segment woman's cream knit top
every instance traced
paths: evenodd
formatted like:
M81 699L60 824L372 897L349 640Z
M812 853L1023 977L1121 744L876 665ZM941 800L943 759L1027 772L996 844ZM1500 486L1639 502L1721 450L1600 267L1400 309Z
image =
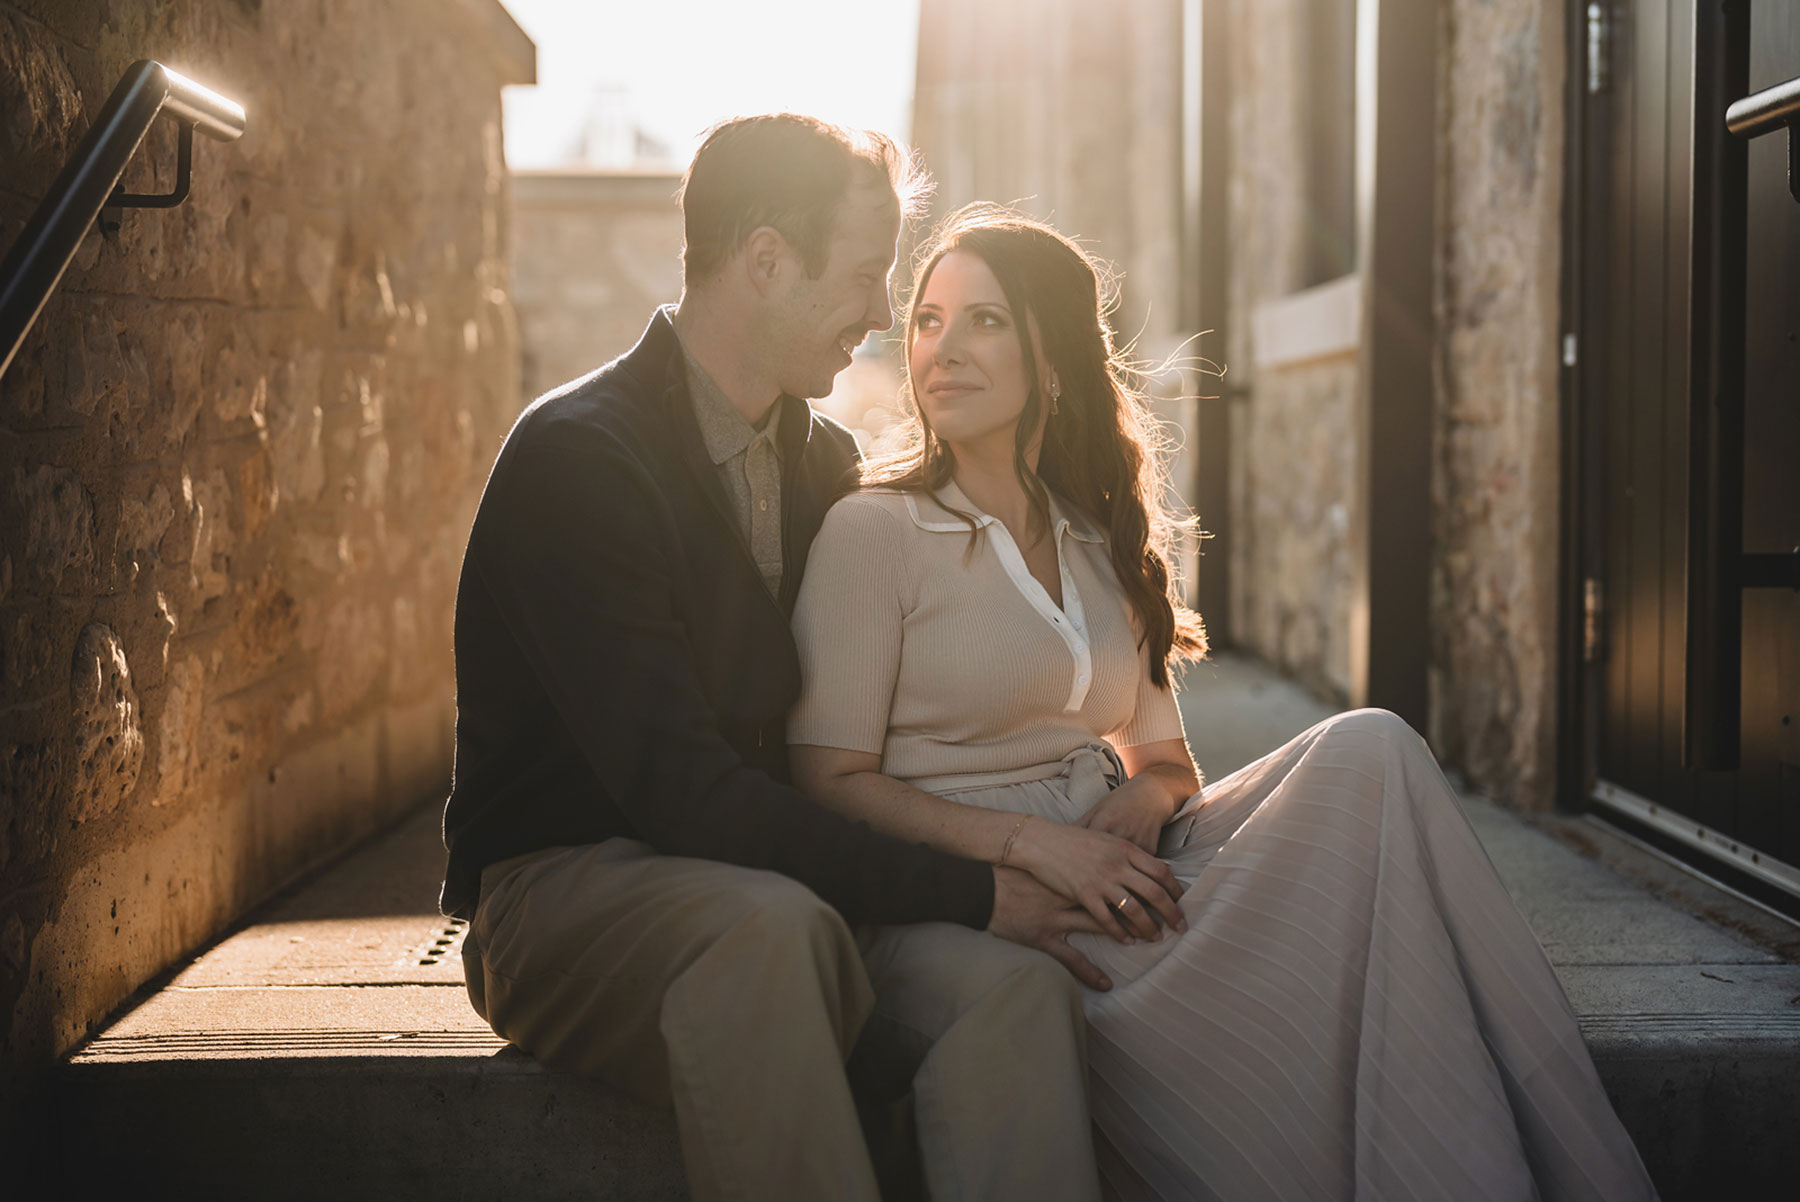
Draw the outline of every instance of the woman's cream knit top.
M1138 648L1133 615L1115 577L1103 536L1086 519L1051 496L1051 532L1057 548L1063 599L1060 609L1029 571L1005 524L978 511L952 483L938 495L869 491L848 495L830 510L811 549L793 620L803 679L802 694L788 722L788 741L881 754L883 772L929 790L953 787L965 776L996 774L1015 781L1054 776L1068 752L1099 739L1126 746L1183 736L1174 693L1150 683L1147 654ZM951 509L974 515L981 528L970 555L970 526Z

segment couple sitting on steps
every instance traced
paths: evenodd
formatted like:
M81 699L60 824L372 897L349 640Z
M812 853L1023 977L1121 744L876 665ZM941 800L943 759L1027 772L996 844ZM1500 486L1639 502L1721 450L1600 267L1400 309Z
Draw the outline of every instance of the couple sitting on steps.
M857 1105L909 1104L926 1191L947 1199L1644 1199L1655 1195L1607 1101L1560 987L1417 735L1385 711L1343 713L1204 790L1184 740L1170 665L1205 653L1201 623L1171 593L1164 495L1142 396L1117 348L1093 262L1049 226L989 205L952 213L921 254L904 323L912 441L894 456L864 464L848 431L811 409L868 334L889 329L896 241L923 188L914 161L886 139L784 114L726 122L708 135L682 183L685 289L626 356L532 403L500 449L470 537L456 605L459 721L443 909L471 921L465 956L471 1000L495 1031L542 1061L672 1105L695 1198L875 1199L879 1190Z

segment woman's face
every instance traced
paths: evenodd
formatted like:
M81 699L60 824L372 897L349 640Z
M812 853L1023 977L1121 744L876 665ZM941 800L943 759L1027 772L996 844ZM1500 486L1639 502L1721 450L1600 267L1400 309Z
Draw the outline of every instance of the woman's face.
M913 309L909 370L915 399L934 432L945 443L967 445L1001 440L1010 453L1015 430L1026 403L1028 384L1017 316L1008 305L1003 289L986 263L971 252L952 250L939 259ZM1046 378L1040 362L1039 379Z

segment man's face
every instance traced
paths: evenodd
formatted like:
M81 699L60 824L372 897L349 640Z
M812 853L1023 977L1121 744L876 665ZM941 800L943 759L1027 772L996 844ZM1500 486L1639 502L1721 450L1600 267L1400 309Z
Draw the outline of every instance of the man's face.
M782 391L804 399L829 395L836 375L851 363L851 351L870 333L888 329L894 323L890 302L890 274L896 258L900 219L893 193L883 184L852 183L837 209L826 266L817 279L807 278L803 270L796 271L791 284L779 298L770 323L769 359Z

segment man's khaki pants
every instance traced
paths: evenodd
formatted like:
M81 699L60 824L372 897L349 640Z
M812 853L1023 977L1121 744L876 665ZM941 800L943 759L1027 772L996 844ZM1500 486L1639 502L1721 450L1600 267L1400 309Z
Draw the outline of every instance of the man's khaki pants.
M885 1045L874 1058L920 1065L911 1080L924 1180L935 1202L1099 1197L1085 1092L1085 1024L1078 986L1051 957L948 922L864 929L857 937L811 890L780 874L655 853L638 841L615 839L596 845L549 849L488 866L464 952L471 999L496 1032L550 1067L598 1076L639 1097L674 1106L689 1185L695 1199L872 1200L880 1196L843 1065L860 1036Z

